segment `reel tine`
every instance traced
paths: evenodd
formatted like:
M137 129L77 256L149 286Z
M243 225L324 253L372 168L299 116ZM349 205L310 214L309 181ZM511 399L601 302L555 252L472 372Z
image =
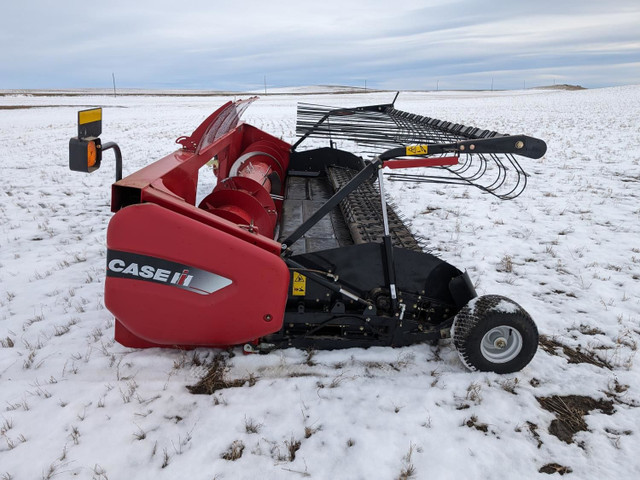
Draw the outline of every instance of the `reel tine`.
M328 138L332 141L338 140L351 141L365 147L364 154L377 155L383 151L400 146L423 144L449 144L478 139L487 139L505 136L496 132L458 124L397 110L391 104L349 108L342 108L300 103L298 107L297 134L302 137ZM431 167L439 173L431 175L386 174L391 181L408 181L426 183L436 183L474 186L501 199L514 199L523 192L527 184L527 174L512 153L478 153L464 152L458 165L446 167Z

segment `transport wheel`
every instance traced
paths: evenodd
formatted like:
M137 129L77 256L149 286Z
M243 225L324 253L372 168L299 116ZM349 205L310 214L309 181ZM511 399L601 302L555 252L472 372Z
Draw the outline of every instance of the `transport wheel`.
M515 302L505 297L494 295L488 295L473 299L461 309L455 318L451 330L451 337L462 361L469 370L490 371L501 373L509 373L519 371L531 361L537 349L538 341L538 330L530 315Z

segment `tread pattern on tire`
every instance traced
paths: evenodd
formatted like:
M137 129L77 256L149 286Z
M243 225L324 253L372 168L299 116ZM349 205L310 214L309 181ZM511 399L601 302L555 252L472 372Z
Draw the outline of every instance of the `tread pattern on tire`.
M451 327L451 338L462 362L470 371L478 371L477 367L473 365L469 359L465 346L465 341L481 319L489 313L493 311L504 313L501 309L497 308L505 302L513 306L513 310L508 313L522 316L536 326L530 315L518 304L509 298L498 295L486 295L474 299L464 306L456 316Z

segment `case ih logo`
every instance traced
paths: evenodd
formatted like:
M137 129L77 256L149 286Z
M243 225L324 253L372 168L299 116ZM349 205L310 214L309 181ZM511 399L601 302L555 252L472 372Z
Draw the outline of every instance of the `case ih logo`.
M231 284L231 280L213 273L193 267L154 257L113 250L107 250L107 277L135 279L159 283L188 290L204 295L217 291Z

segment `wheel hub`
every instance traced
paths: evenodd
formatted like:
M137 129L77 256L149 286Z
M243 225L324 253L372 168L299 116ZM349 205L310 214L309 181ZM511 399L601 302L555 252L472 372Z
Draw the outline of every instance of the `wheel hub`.
M486 332L481 341L480 349L483 356L488 360L494 363L505 363L515 359L522 349L523 345L522 337L518 330L506 325L501 325Z

